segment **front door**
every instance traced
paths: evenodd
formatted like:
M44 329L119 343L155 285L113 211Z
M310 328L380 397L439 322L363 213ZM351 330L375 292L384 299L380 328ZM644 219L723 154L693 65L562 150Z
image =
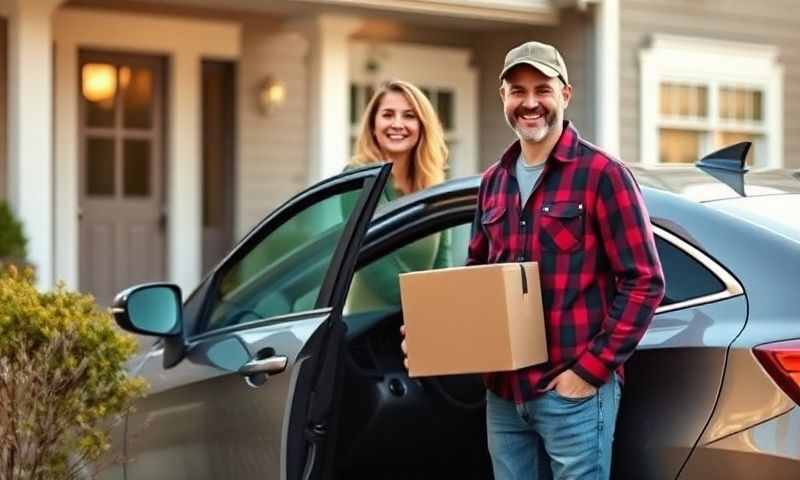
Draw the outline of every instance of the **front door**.
M109 305L115 293L128 285L161 279L164 275L165 218L162 210L164 201L163 176L163 62L157 57L81 52L79 60L80 91L79 126L80 183L79 187L80 289L94 294L101 305Z
M158 478L191 479L323 479L327 455L331 450L327 438L335 438L335 406L340 368L339 356L345 329L340 317L366 227L379 200L391 167L387 165L345 173L312 187L273 213L241 242L184 305L184 325L187 337L187 355L172 368L163 369L164 348L159 344L147 355L138 372L152 385L149 396L139 403L127 422L126 479L131 480ZM271 378L250 374L260 361L274 364Z

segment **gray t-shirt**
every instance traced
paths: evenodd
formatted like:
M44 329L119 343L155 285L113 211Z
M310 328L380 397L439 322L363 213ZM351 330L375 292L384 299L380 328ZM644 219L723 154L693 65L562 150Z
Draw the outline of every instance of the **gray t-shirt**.
M534 190L535 185L544 168L544 163L533 166L528 166L522 154L520 154L516 162L515 171L520 193L521 208L525 208L524 207Z

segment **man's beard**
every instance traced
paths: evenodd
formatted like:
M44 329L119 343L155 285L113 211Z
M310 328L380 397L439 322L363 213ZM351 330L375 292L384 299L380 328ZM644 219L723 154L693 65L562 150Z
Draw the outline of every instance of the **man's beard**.
M506 120L509 125L516 133L520 140L527 142L537 143L542 141L547 137L551 130L559 120L557 111L549 111L539 108L530 110L520 107L510 114L506 114ZM543 117L545 121L543 126L530 128L521 127L517 121L517 118L527 114L536 114L540 109L544 111Z

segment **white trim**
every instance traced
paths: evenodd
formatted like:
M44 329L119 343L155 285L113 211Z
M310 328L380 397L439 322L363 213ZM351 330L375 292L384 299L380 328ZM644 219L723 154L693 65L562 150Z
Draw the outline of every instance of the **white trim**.
M454 143L450 152L450 178L456 178L476 174L482 169L479 160L478 129L478 73L471 64L471 53L469 49L430 46L418 44L385 42L377 44L358 41L352 41L350 45L350 81L360 84L377 84L390 79L402 79L424 88L452 90L455 94L454 117L454 127L447 136L447 140ZM369 73L362 67L369 56L374 56L381 66L376 73Z
M165 127L167 131L167 194L166 205L168 213L167 250L167 278L186 291L193 289L201 277L202 213L201 109L200 102L201 58L237 59L240 54L240 25L232 23L179 19L158 16L125 14L71 8L57 11L54 17L54 39L56 43L56 85L59 93L56 98L55 165L55 195L60 214L56 216L55 242L59 247L56 252L55 265L56 276L75 289L79 285L78 180L78 52L80 48L132 51L168 56L169 61L167 88L168 116Z
M309 3L328 4L416 14L428 14L439 15L451 18L464 18L510 22L523 24L558 25L558 12L549 0L406 0L402 1L392 0L304 0Z
M619 0L601 0L594 9L596 37L595 46L596 69L597 73L596 78L595 108L596 142L601 148L610 154L618 157L620 153L620 11Z
M349 36L363 24L359 18L329 15L321 15L300 26L310 39L309 72L310 97L309 106L309 149L310 153L308 175L308 184L313 184L324 178L340 173L344 167L348 158L349 148L348 96L349 86L348 78L349 58L348 42Z
M666 81L708 85L710 122L705 123L712 132L722 126L717 118L718 106L718 91L721 85L758 89L764 92L764 102L765 108L763 125L746 131L765 134L766 140L761 157L767 161L759 167L782 167L783 160L783 68L778 62L778 50L776 46L669 35L655 34L652 38L651 45L639 52L640 70L640 139L640 161L649 164L658 163L658 128L672 124L668 120L659 119L660 83ZM737 125L725 131L743 130L745 125ZM691 122L682 121L683 126L692 128Z

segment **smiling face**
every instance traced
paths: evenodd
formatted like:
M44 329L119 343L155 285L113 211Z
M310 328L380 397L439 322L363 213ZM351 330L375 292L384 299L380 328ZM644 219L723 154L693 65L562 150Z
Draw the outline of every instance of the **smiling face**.
M395 160L402 159L408 159L419 141L420 137L420 120L413 107L403 94L393 91L389 91L383 96L375 113L374 121L373 134L378 146L387 158Z
M563 84L558 77L550 78L530 66L520 66L510 71L503 81L500 91L506 121L515 132L522 142L538 143L543 141L560 130L559 126L562 122L571 96L571 86Z

